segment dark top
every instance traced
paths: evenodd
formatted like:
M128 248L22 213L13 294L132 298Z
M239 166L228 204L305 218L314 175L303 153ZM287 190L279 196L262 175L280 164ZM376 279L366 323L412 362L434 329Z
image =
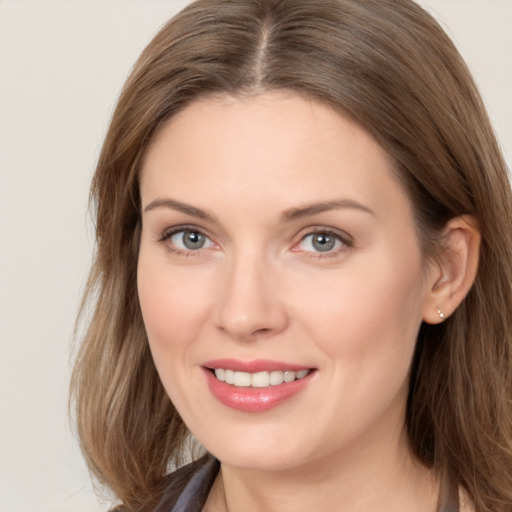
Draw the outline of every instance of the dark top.
M201 512L206 502L209 493L220 468L219 462L213 456L207 455L201 459L174 472L171 476L171 482L166 491L161 501L154 510L154 512ZM459 507L458 493L455 487L442 484L441 490L439 512L459 512ZM190 474L190 478L185 477Z
M170 483L166 490L162 499L153 512L202 512L204 506L219 470L220 466L219 461L209 454L200 459L179 469L170 475Z

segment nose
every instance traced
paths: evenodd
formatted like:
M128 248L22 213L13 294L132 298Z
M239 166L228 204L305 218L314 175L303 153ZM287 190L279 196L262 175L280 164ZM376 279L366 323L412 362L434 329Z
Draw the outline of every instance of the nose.
M216 323L218 328L234 339L240 341L249 341L274 335L283 331L289 323L285 305L278 287L280 280L276 278L276 269L272 270L271 265L264 264L263 260L252 255L241 258L238 262L234 262L228 269L222 284L222 288L216 308Z

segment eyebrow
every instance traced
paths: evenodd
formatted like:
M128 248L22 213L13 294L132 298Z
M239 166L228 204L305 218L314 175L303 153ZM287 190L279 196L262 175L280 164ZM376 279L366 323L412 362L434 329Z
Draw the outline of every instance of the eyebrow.
M180 202L172 199L165 199L157 198L151 202L144 208L144 212L148 212L153 210L157 208L167 208L175 210L191 216L206 220L213 222L216 220L214 216L204 210L185 203Z
M376 215L374 211L358 202L350 199L342 199L338 200L334 200L308 204L302 207L291 208L284 211L281 217L281 222L283 223L292 221L324 212L332 210L347 209L353 209L358 210L376 217Z
M375 212L369 208L356 201L348 199L340 199L313 203L300 207L289 208L284 211L281 216L281 223L289 222L331 210L348 209L355 209L371 215L376 216ZM188 215L213 222L217 219L211 214L204 210L179 201L167 198L157 198L151 202L144 208L144 212L148 212L158 208L167 208L181 212Z

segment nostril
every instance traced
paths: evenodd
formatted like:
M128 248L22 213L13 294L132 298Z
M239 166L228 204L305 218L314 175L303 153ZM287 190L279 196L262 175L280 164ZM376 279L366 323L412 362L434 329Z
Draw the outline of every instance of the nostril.
M264 327L252 326L245 321L235 322L236 321L228 322L218 325L218 328L224 333L234 339L242 341L252 341L261 338L265 338L271 336L275 333L279 332L279 329L275 329L271 327Z
M272 332L272 329L268 328L261 328L256 330L251 334L254 335L259 335L257 334L263 335L268 334Z

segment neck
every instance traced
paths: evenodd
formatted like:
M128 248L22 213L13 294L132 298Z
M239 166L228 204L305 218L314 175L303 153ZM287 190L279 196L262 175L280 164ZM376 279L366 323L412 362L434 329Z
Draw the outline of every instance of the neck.
M269 471L243 469L223 464L205 508L205 512L230 512L242 510L246 512L306 512L314 511L365 512L377 510L398 512L414 510L418 512L436 512L438 503L439 482L432 472L412 458L404 435L399 435L396 443L381 445L367 444L364 450L347 447L342 452L312 459L298 467Z

